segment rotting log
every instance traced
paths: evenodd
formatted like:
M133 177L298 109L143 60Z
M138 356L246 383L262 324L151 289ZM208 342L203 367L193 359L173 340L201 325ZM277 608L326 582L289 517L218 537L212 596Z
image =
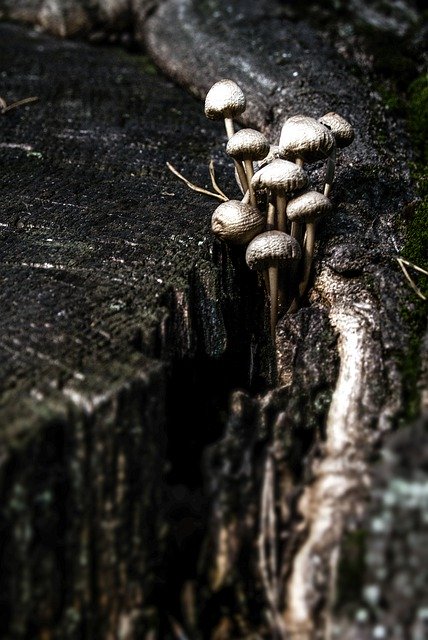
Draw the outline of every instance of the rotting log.
M171 477L149 474L148 485L169 495L168 506L159 519L170 523L175 508L171 483L181 487L188 512L190 502L200 500L209 526L198 569L181 566L182 576L160 575L190 600L197 598L198 622L193 622L189 603L181 610L173 596L164 610L158 605L166 591L149 587L149 602L123 598L122 591L107 590L117 611L107 623L110 634L123 625L133 633L154 628L166 638L165 621L147 622L154 608L159 619L172 611L192 636L248 637L257 632L267 638L288 631L296 638L324 637L335 629L332 613L340 548L347 529L358 526L371 490L371 457L386 433L394 427L403 410L403 384L400 363L409 346L410 330L399 311L403 304L415 304L395 260L404 239L399 217L414 206L415 194L408 170L413 151L400 123L388 117L369 81L357 79L337 53L307 23L284 20L284 11L272 2L246 8L237 2L235 17L217 5L215 14L190 1L163 2L157 10L137 12L134 33L142 37L151 57L170 76L201 98L218 77L232 77L243 87L250 105L241 122L259 127L274 141L283 118L302 111L317 117L332 109L348 117L358 133L355 143L342 154L333 191L336 214L321 226L313 285L305 308L279 322L276 344L277 379L272 372L272 356L262 324L262 300L255 280L242 268L242 255L222 249L208 236L211 206L164 176L160 167L165 159L183 164L187 144L194 144L188 170L201 177L203 161L221 140L220 128L202 121L199 108L169 84L168 89L184 107L169 106L169 116L178 109L186 123L185 134L160 147L151 116L140 130L136 122L141 110L134 65L119 82L105 69L114 86L125 84L104 123L109 135L101 131L100 165L88 166L88 153L76 132L63 139L60 157L72 156L75 143L81 149L79 157L88 181L107 171L111 191L103 199L105 211L118 205L128 212L130 194L137 188L134 204L144 198L146 216L139 223L154 232L148 239L127 224L129 238L119 230L122 243L139 241L130 255L124 246L121 255L101 256L101 263L118 272L120 292L127 291L126 308L117 310L117 319L104 314L103 304L111 304L110 276L102 288L91 256L90 282L97 312L102 310L101 330L111 336L110 323L114 326L114 347L92 344L87 356L88 336L82 346L84 368L117 358L123 365L122 373L103 372L95 389L82 382L85 394L70 387L68 371L76 372L75 360L67 366L70 348L66 343L55 359L62 372L57 406L79 406L79 400L111 388L110 374L118 383L112 397L138 375L130 365L140 350L150 359L138 364L145 373L157 364L174 363L161 379L176 384L185 371L209 372L210 384L239 357L241 361L223 388L214 385L213 395L233 395L224 437L218 422L205 437L190 429L190 446L196 454L207 453L204 468L208 498L195 498L195 477L189 478L177 454ZM180 262L172 248L170 263L153 255L154 238L164 238L152 208L164 181L182 200L172 208L191 225L191 271L186 252ZM81 128L82 112L90 122L107 108L90 83L88 102L60 103L55 127L60 131L70 111ZM144 169L140 188L117 163L119 157L133 173L139 157L128 158L131 133L148 129L153 137L143 153ZM155 418L182 455L179 436L173 435L175 403L180 403L180 393L162 394L162 385L155 382L157 402L167 410ZM160 554L161 575L168 554L162 545L162 525L160 521L153 539L136 547L149 558ZM102 561L83 610L96 621L105 617L95 604L104 573ZM195 410L181 408L177 415L194 423L211 395L198 386L202 399ZM75 232L75 240L103 230L103 213ZM173 230L168 216L168 233L189 241L183 218L176 215ZM57 55L79 56L80 45L52 44ZM144 75L154 112L163 91L150 82ZM63 89L74 96L82 90L82 79L75 74ZM55 209L55 202L42 183L34 196ZM153 293L153 283L135 284L138 278L164 281L161 294ZM65 203L88 211L69 187ZM41 393L38 407L49 408L52 389ZM140 479L130 497L133 508L139 492L148 490ZM16 249L11 240L7 269L14 268ZM108 507L102 501L94 519L88 516L93 527ZM180 522L173 520L171 540L179 540ZM153 445L164 464L169 458L159 442ZM61 34L73 33L73 29L57 29L55 20L44 25ZM25 264L31 270L48 262L38 258ZM123 589L127 590L135 578L123 572ZM323 178L317 167L310 174L315 185ZM116 412L113 423L123 430L124 418ZM175 542L185 558L190 558L186 544ZM25 190L17 184L14 207ZM108 442L100 418L100 443ZM105 158L113 142L112 167ZM92 560L105 553L92 547ZM32 326L30 318L23 316L22 327ZM204 130L204 143L197 139L197 130ZM88 210L96 215L93 194ZM158 212L169 209L164 197ZM229 171L220 155L220 171ZM89 34L96 25L96 20L85 27ZM84 403L92 413L98 404ZM142 570L135 583L144 584ZM88 428L87 438L98 432ZM27 106L28 115L38 112Z

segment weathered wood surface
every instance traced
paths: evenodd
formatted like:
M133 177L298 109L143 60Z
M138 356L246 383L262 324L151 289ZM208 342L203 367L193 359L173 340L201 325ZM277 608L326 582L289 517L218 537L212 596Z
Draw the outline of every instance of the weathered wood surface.
M169 159L200 183L206 181L208 157L215 153L228 189L233 190L232 175L221 151L221 127L202 118L202 107L161 77L151 76L119 53L24 34L13 27L2 26L3 95L9 99L36 93L41 102L2 118L1 158L3 181L2 307L4 311L2 424L4 469L2 530L4 534L2 587L5 638L54 632L55 637L142 637L154 628L159 637L169 637L168 613L181 620L191 637L245 637L283 633L283 625L297 637L324 637L330 628L338 553L346 528L359 526L371 485L370 458L382 435L393 427L404 408L400 362L408 347L409 331L400 313L401 304L413 305L412 297L394 259L404 240L400 220L416 199L407 169L412 150L400 124L388 117L370 83L355 78L339 55L307 24L284 19L285 9L271 2L249 6L203 8L194 2L165 2L149 13L145 3L135 5L134 23L125 11L115 27L142 38L156 63L200 98L218 77L233 77L243 86L250 104L244 122L260 127L274 140L283 117L299 112L317 116L334 108L350 119L358 132L356 142L341 155L334 192L336 213L320 230L314 285L304 309L280 322L276 341L277 379L263 321L263 302L254 277L243 268L242 252L221 250L208 233L213 204L188 191L164 171ZM61 29L52 3L29 4L24 17L63 35L75 33L71 19L80 3L71 2L62 13ZM261 580L261 555L255 544L261 530L278 549L278 584ZM188 606L179 608L180 594L197 590L198 622L193 627ZM114 30L115 21L93 12L83 31ZM405 639L408 627L391 602L387 619ZM338 620L342 635L362 632L345 610ZM203 467L207 498L200 495L200 456L211 442ZM231 406L224 436L221 414L231 393ZM276 520L269 533L262 525L266 510ZM196 551L202 537L207 540L196 571ZM370 634L379 620L374 614L364 632ZM275 492L278 508L269 510L268 497ZM116 10L119 4L93 5ZM322 178L314 168L313 184Z
M37 94L39 102L1 115L1 304L2 312L0 421L2 473L1 637L39 637L55 628L55 637L116 637L119 629L131 629L134 637L164 623L146 621L155 600L165 621L165 574L174 571L165 564L165 526L168 495L165 485L167 457L166 429L188 461L202 437L198 432L177 437L198 408L191 396L198 384L201 394L208 393L191 368L187 385L181 369L174 378L171 362L184 358L217 359L224 353L232 292L235 329L247 314L247 328L235 345L239 353L252 331L247 301L239 310L239 280L228 270L225 285L214 262L221 264L221 250L213 251L209 228L212 204L177 182L164 166L168 159L203 184L208 178L207 160L218 147L220 125L207 127L199 103L122 52L56 40L7 25L1 25L2 96L8 101ZM230 373L222 373L218 384L206 366L207 383L216 394ZM243 372L248 358L244 349L243 364L234 368Z

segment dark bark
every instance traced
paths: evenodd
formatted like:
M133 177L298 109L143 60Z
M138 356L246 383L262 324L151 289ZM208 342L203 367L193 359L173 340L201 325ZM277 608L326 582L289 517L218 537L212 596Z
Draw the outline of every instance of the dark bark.
M165 79L153 74L153 67L116 51L62 42L2 24L1 58L4 75L2 94L8 103L31 94L39 101L1 115L2 232L1 255L2 342L1 347L2 570L1 575L2 637L37 637L45 632L60 637L114 637L123 627L136 637L154 627L166 638L165 579L174 570L166 565L165 525L189 518L189 510L170 516L173 491L166 476L169 457L176 455L178 480L172 471L171 485L183 485L180 454L196 476L200 443L216 433L202 434L195 429L197 408L210 396L202 378L222 400L226 388L246 379L249 337L260 323L257 313L251 321L247 291L256 289L253 275L237 271L243 255L225 252L213 244L210 234L211 203L185 188L165 168L168 159L200 183L207 182L209 153L217 148L220 125L207 129L201 142L194 133L206 126L200 105ZM244 332L227 348L232 312L234 330L248 318ZM196 387L202 395L199 405L191 395ZM246 298L238 309L241 287ZM189 385L182 378L188 367Z
M286 632L296 637L325 637L331 630L340 546L347 553L347 530L361 526L371 485L374 502L383 498L371 473L373 452L406 409L401 364L413 336L400 308L415 301L395 261L404 241L403 220L410 216L417 198L408 172L413 150L401 124L385 112L371 80L353 73L358 56L343 45L348 41L311 7L306 16L320 31L301 21L300 9L269 3L210 7L187 1L127 6L94 4L90 12L78 1L59 7L54 3L0 4L9 16L37 22L60 35L121 31L143 40L154 61L200 99L218 77L232 77L243 87L249 104L241 123L260 127L274 142L284 117L301 112L317 117L332 109L349 118L358 133L355 142L341 154L334 191L335 214L320 226L314 277L304 308L280 320L274 353L267 334L264 302L256 278L245 269L242 250L224 248L211 238L208 224L215 205L179 184L164 168L168 159L195 182L207 184L207 159L215 154L227 193L233 194L233 176L222 151L222 127L203 118L201 106L166 80L116 51L51 40L2 25L2 65L6 73L2 94L8 101L36 93L41 101L4 115L1 163L4 177L2 265L3 353L2 371L3 547L3 637L113 637L142 638L152 630L164 639L172 633L168 614L179 620L191 637L267 637ZM337 620L341 633L359 638L352 607L341 600ZM392 598L386 605L388 625L403 620ZM415 589L411 615L418 620L421 594ZM310 169L314 187L322 181L322 167ZM386 621L376 611L367 632ZM361 7L354 2L349 10L353 20ZM196 599L197 621L192 621L192 599ZM375 72L368 55L362 67ZM277 575L265 571L270 562Z

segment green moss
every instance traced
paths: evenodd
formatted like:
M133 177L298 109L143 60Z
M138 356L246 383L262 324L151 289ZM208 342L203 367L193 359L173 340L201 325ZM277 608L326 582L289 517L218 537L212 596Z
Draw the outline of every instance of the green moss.
M411 169L419 201L417 206L407 208L402 215L402 225L406 240L400 255L411 263L428 271L428 142L427 138L428 124L428 74L415 79L409 78L410 84L399 93L394 82L386 79L382 80L378 87L384 106L392 115L406 120L414 151L414 159ZM410 290L401 310L401 314L410 336L407 350L399 365L403 374L403 407L401 424L410 424L420 412L420 396L418 386L421 365L420 356L421 339L426 329L427 317L427 303ZM371 126L374 142L381 147L386 143L388 136L385 120L375 111L372 117ZM407 267L410 276L423 294L428 298L428 277L411 267ZM371 177L369 171L365 178Z
M418 266L426 270L428 269L428 196L425 196L415 210L410 220L407 224L406 235L406 243L402 253L403 257ZM425 295L428 296L428 277L422 277L418 279L418 286ZM411 273L416 276L418 274Z
M401 253L402 257L420 268L428 270L428 143L427 139L428 123L428 75L424 75L411 83L408 90L407 118L409 131L414 145L415 155L415 161L412 166L412 171L420 201L409 218L405 220L406 232L406 243ZM404 408L403 423L407 424L416 418L420 409L419 391L417 385L421 365L420 358L420 348L421 338L426 329L427 319L427 302L415 295L412 304L404 306L401 313L410 331L410 338L408 351L401 364L405 389L406 404ZM409 273L424 296L428 297L428 277L410 268Z
M142 55L133 55L132 58L139 68L145 73L153 76L158 74L158 70L153 63L149 57L149 56L140 54Z
M415 148L415 150L418 155L417 162L421 170L427 168L428 160L428 74L425 74L418 78L410 84L408 92L408 118L409 128ZM425 172L425 195L428 195L428 189L426 171Z
M405 99L392 88L390 82L384 82L379 85L378 90L385 108L389 113L394 115L398 117L405 117L406 113L406 103Z
M139 70L148 75L154 76L159 74L157 67L153 63L151 59L148 55L141 53L134 54L120 48L117 48L117 55L121 58L125 58L129 61L132 61L139 69Z
M428 130L428 75L424 75L411 83L408 92L408 125L415 151L415 161L412 167L412 172L416 185L418 193L421 199L407 224L406 233L406 243L402 253L405 258L423 269L428 269L428 144L427 134ZM418 285L424 294L428 296L428 280L425 276L418 280Z

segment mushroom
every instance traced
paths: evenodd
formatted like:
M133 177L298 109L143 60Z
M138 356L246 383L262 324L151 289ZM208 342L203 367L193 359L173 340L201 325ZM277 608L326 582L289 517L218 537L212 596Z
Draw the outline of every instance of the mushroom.
M289 265L299 260L301 256L301 250L297 241L289 235L281 231L274 230L272 231L267 231L256 236L249 244L246 251L246 262L250 269L260 271L268 271L270 295L270 326L272 338L274 338L278 312L278 270L280 266Z
M246 175L250 196L250 201L253 206L257 206L254 190L251 184L251 180L254 174L253 161L257 161L263 159L269 152L270 146L265 136L257 130L245 128L234 134L229 140L226 147L226 152L236 161L243 161L245 168Z
M307 185L308 177L304 170L292 162L281 159L274 159L268 164L264 166L255 173L251 181L251 185L255 190L264 189L268 189L271 194L271 198L276 198L276 207L278 219L278 230L285 231L285 222L286 196L295 191L303 189ZM268 215L268 219L267 223L270 228L274 228L273 209L270 205Z
M228 139L234 135L234 129L233 118L244 112L246 107L246 101L245 96L240 87L233 81L229 79L222 79L214 84L206 94L204 111L207 118L214 120L224 119L225 127ZM241 163L235 161L235 167L237 175L237 181L244 194L248 188L248 183Z
M334 136L337 148L343 148L349 146L353 141L355 136L354 129L346 119L334 112L329 112L317 120L329 129L330 129Z
M258 209L244 202L236 200L230 200L219 205L215 210L212 216L211 225L213 233L221 240L227 241L236 244L245 244L251 240L264 229L265 224L265 220Z
M355 135L353 128L342 116L334 112L330 112L319 118L319 122L331 131L335 139L335 145L332 150L328 159L326 173L324 191L324 195L328 196L329 195L334 178L336 158L336 148L343 148L350 145L353 142Z
M274 160L279 158L281 157L280 150L278 145L270 145L270 148L268 153L264 159L262 159L262 161L258 163L258 167L259 169L268 164Z
M233 117L240 115L246 109L246 100L244 94L239 86L233 81L229 79L222 79L214 84L208 92L205 99L205 115L210 119L215 120L224 119L226 131L229 139L234 135Z
M281 155L286 159L294 161L301 166L306 162L311 163L328 157L335 143L333 134L323 125L313 118L301 115L297 115L287 119L284 124L281 131L279 146Z
M303 277L299 287L299 293L301 296L305 292L309 277L314 249L316 220L331 211L332 207L331 201L324 195L316 191L309 191L289 201L286 208L286 212L287 216L292 222L296 222L302 225L306 223L306 235L304 245L304 256Z

